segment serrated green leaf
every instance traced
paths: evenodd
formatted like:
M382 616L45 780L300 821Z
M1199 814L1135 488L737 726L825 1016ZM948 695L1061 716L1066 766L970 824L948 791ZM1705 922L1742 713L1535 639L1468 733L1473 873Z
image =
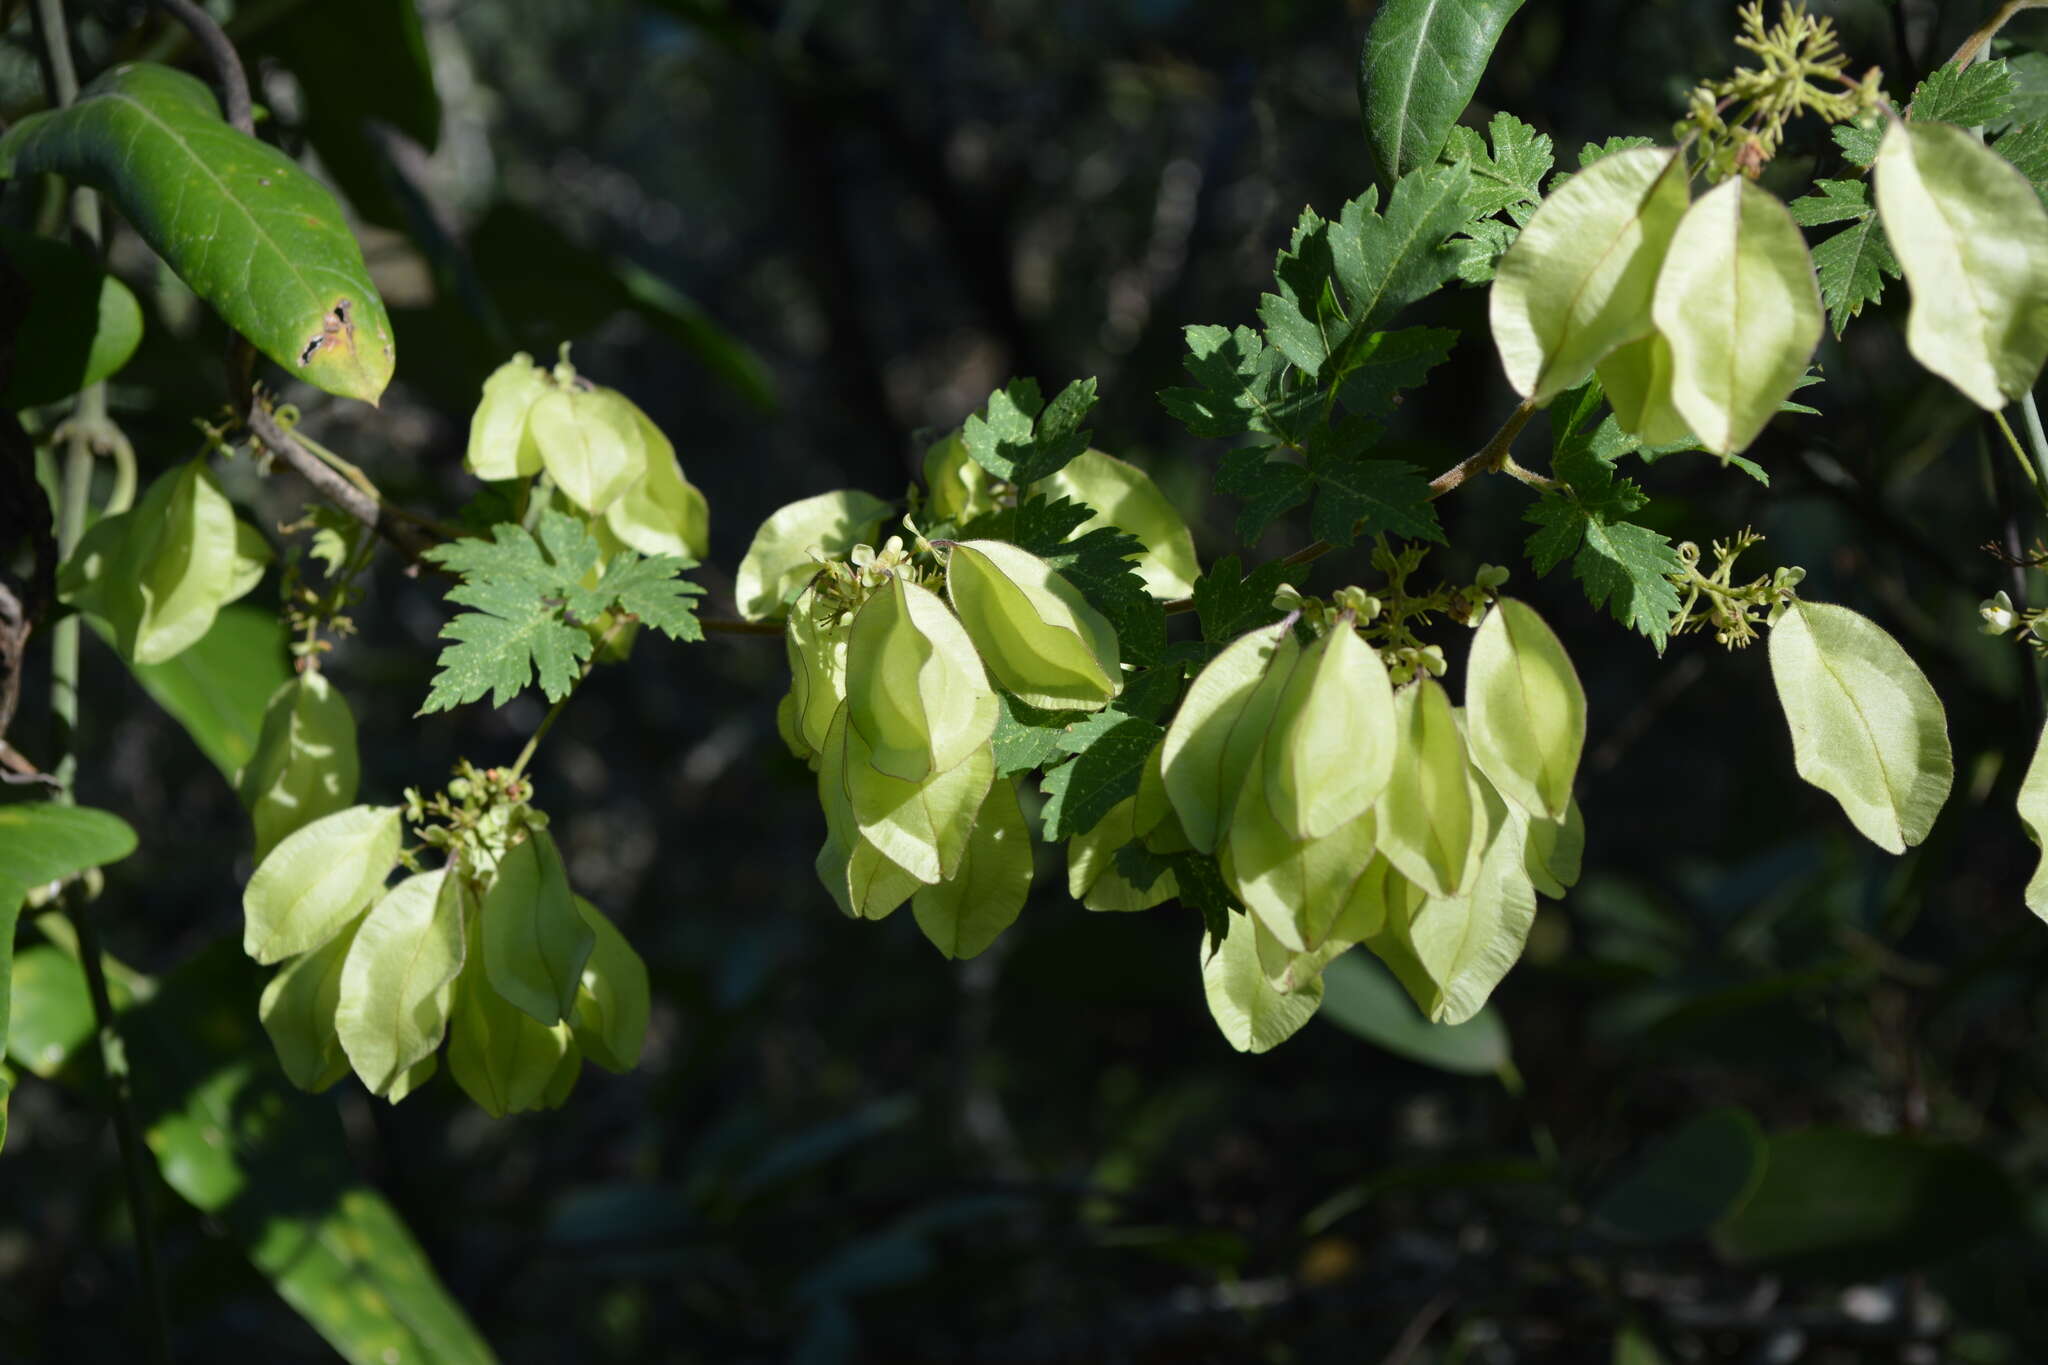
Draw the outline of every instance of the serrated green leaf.
M1790 202L1787 207L1795 222L1802 226L1810 227L1864 217L1871 213L1866 184L1863 180L1841 180L1819 179L1814 182L1819 193L1808 195Z
M1215 481L1216 491L1241 499L1245 504L1235 523L1236 538L1247 545L1255 544L1274 520L1308 501L1315 480L1303 464L1276 456L1271 447L1256 447L1229 452L1220 460Z
M1555 163L1553 140L1504 110L1495 114L1488 126L1487 135L1491 143L1490 153L1480 142L1477 131L1454 126L1443 155L1445 160L1469 162L1472 173L1471 185L1463 199L1466 207L1476 218L1536 205L1542 199L1542 181Z
M1006 778L1039 767L1058 752L1057 740L1063 729L1075 719L1071 712L1040 711L998 691L1001 708L991 741L994 752L997 777Z
M1860 219L1813 248L1812 257L1833 333L1839 339L1850 319L1859 316L1864 307L1881 299L1885 277L1900 278L1901 270L1892 253L1883 228L1874 212L1866 212Z
M1183 330L1188 348L1182 364L1201 387L1164 389L1157 395L1169 412L1199 438L1225 438L1251 431L1288 438L1313 415L1317 397L1312 388L1288 389L1286 354L1271 347L1251 327L1190 326Z
M1187 595L1200 572L1192 537L1186 521L1151 477L1136 466L1091 448L1033 488L1049 498L1068 498L1094 512L1077 530L1120 529L1139 539L1145 550L1132 567L1152 596L1171 600Z
M1311 532L1319 539L1347 547L1360 535L1386 534L1443 543L1444 535L1432 504L1428 480L1415 467L1402 461L1364 458L1364 452L1377 442L1378 424L1353 418L1315 431L1307 448L1308 464L1316 485L1316 500L1311 516Z
M197 79L165 67L136 62L114 67L87 86L69 109L29 115L0 136L0 176L53 173L107 192L150 247L233 327L288 372L330 393L376 403L394 371L394 350L389 320L333 196L278 151L224 124L210 90Z
M1680 571L1682 564L1667 537L1631 522L1588 520L1583 540L1574 558L1574 571L1593 606L1606 608L1618 622L1649 637L1661 652L1680 602L1679 592L1666 576Z
M1036 382L1029 379L1013 380L1008 387L994 391L981 412L969 416L961 434L969 456L997 477L1022 486L1047 477L1088 448L1090 434L1079 425L1095 401L1097 382L1091 378L1073 381L1048 404L1042 402Z
M1521 0L1392 0L1379 8L1360 57L1359 98L1366 139L1380 184L1385 187L1437 158L1457 120L1472 97L1505 24L1521 6Z
M1057 741L1059 749L1076 757L1045 774L1040 788L1048 799L1041 813L1047 841L1056 842L1092 830L1118 802L1135 794L1147 760L1164 731L1155 723L1108 708L1065 730Z
M1801 601L1793 603L1770 630L1769 651L1772 676L1790 728L1798 775L1836 798L1860 833L1891 853L1898 853L1925 840L1951 789L1954 770L1943 706L1924 674L1891 636L1866 617L1837 605Z
M2048 117L2013 129L1993 143L1993 150L2002 156L2024 175L2044 202L2048 205Z
M1202 662L1249 631L1278 621L1285 611L1273 603L1283 585L1298 584L1305 576L1307 565L1289 566L1273 560L1256 566L1250 574L1242 576L1239 558L1230 556L1216 562L1197 584L1192 595L1205 642L1215 648L1201 653Z
M1446 361L1459 333L1451 329L1416 327L1370 334L1346 351L1342 361L1339 395L1347 410L1360 417L1380 417L1394 411L1402 391L1423 385L1432 369Z
M1999 123L2011 116L2014 90L2011 73L2005 60L1978 61L1967 67L1959 67L1953 60L1928 76L1916 88L1906 116L1916 122L1945 122L1966 128Z
M703 629L694 612L695 601L705 589L678 576L695 562L664 555L642 559L620 554L611 560L593 593L606 604L601 610L614 608L628 613L676 642L701 642Z

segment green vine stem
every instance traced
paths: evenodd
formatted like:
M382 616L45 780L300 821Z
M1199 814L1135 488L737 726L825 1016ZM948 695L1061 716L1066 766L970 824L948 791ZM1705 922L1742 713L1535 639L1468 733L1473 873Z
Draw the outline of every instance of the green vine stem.
M83 889L76 881L64 891L63 906L76 934L78 954L88 986L141 1275L149 1308L151 1355L166 1365L172 1360L167 1295L159 1264L149 1195L152 1163L144 1147L135 1117L130 1071L110 996L96 923ZM64 434L57 529L59 563L70 556L86 529L96 448L117 455L117 493L133 491L132 451L124 463L118 454L126 444L111 427L103 381L81 391ZM81 624L75 612L56 623L51 632L51 710L58 749L53 769L58 804L74 804L77 766ZM68 107L79 89L61 0L36 0L35 15L48 60L54 104ZM80 187L72 193L72 225L89 250L99 251L103 238L98 194Z

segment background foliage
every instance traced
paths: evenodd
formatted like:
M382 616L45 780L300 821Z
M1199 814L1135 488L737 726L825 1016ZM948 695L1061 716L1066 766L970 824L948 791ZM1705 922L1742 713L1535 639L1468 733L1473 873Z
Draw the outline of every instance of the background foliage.
M902 915L876 927L838 917L809 871L820 828L811 779L774 738L784 662L774 643L727 637L598 672L533 769L577 889L606 907L652 968L656 1017L637 1072L586 1076L567 1110L494 1123L440 1081L397 1110L339 1087L340 1143L291 1142L269 1080L226 1083L239 1046L261 1060L256 970L238 954L247 829L228 783L255 736L238 721L278 678L211 693L174 659L144 681L203 720L203 749L144 699L110 652L90 652L80 796L142 830L140 851L109 869L99 916L113 954L168 984L130 1015L146 1119L292 1152L247 1187L157 1192L182 1357L320 1360L331 1354L258 1274L271 1215L327 1218L337 1261L312 1293L359 1293L394 1231L361 1192L383 1194L502 1360L998 1360L1591 1359L1652 1342L1671 1359L2038 1359L2048 1352L2042 930L2019 901L2033 858L2009 811L2041 715L2034 657L1973 635L1978 600L2029 585L1977 545L2035 536L1974 408L1907 360L1898 328L1862 326L1822 349L1821 417L1781 419L1752 450L1772 493L1693 455L1648 470L1656 529L1678 540L1753 522L1814 596L1877 616L1910 648L1948 704L1958 791L1925 847L1897 861L1860 842L1825 796L1796 783L1761 650L1728 655L1695 635L1656 652L1599 617L1564 574L1510 581L1561 632L1589 690L1587 878L1538 928L1490 1012L1451 1038L1423 1029L1381 976L1335 970L1322 1018L1266 1057L1233 1054L1206 1020L1187 910L1091 916L1047 867L1022 920L981 959L945 963ZM379 412L301 392L307 427L410 506L455 506L466 422L482 379L509 349L574 341L577 366L647 409L715 510L705 580L716 602L760 518L803 491L902 487L924 448L1011 374L1100 378L1096 441L1150 469L1192 516L1205 557L1228 543L1236 503L1205 500L1223 443L1193 440L1152 395L1182 382L1183 324L1247 324L1302 206L1330 214L1372 180L1354 83L1369 3L1033 3L420 2L416 36L396 4L215 7L255 57L260 99L353 208L398 341L397 380ZM81 1057L78 1090L21 1082L0 1174L0 1351L22 1360L128 1358L136 1287L107 1130ZM1728 65L1732 5L1531 0L1513 20L1466 123L1507 108L1569 149L1615 134L1665 136L1696 79ZM432 586L382 573L329 672L357 708L365 798L386 801L462 755L507 761L540 717L536 698L414 721L445 619ZM111 258L143 302L146 339L111 395L148 476L190 456L218 391L219 326L125 234ZM1405 321L1460 328L1465 340L1396 416L1400 457L1435 471L1477 448L1514 403L1486 337L1484 292L1448 290ZM1903 98L1990 6L1840 3L1844 48ZM1446 577L1517 558L1526 492L1492 479L1444 503ZM138 4L77 4L86 70L151 50L190 62L181 32ZM2027 119L2048 111L2048 24L2009 28ZM31 31L15 16L0 72L9 117L41 104ZM1772 164L1774 189L1850 173L1824 138ZM299 489L228 467L272 523L298 514ZM34 677L10 740L32 755L48 744ZM229 607L221 631L261 638L267 602ZM461 1359L460 1325L421 1320L430 1349ZM1302 544L1300 518L1266 532L1267 558ZM63 965L27 949L16 992Z

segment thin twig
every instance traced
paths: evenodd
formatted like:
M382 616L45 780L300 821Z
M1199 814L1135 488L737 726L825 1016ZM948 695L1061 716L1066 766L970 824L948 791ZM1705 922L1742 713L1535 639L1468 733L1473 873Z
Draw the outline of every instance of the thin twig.
M321 459L277 423L273 414L261 402L253 404L246 420L250 430L265 448L282 459L339 509L392 544L408 561L417 562L433 541L412 524L420 518L399 516L373 489L367 492Z
M195 0L158 0L159 4L188 30L206 52L222 90L226 121L245 135L254 136L252 104L247 76L238 52L218 23Z

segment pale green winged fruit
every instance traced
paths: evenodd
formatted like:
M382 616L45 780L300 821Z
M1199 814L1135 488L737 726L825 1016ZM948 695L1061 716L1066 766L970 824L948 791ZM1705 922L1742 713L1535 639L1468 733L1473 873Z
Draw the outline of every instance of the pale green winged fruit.
M972 958L987 948L1021 913L1031 886L1034 858L1030 836L1012 779L998 778L991 785L975 822L962 860L950 878L917 890L911 899L915 920L928 939L949 959Z
M972 640L942 601L932 591L894 574L858 609L851 624L845 673L849 723L869 749L873 766L884 774L915 783L951 768L990 740L1000 707Z
M1270 817L1295 840L1319 838L1354 822L1377 799L1393 773L1397 745L1392 684L1377 651L1358 638L1348 615L1341 615L1323 637L1305 649L1277 703L1259 765Z
M1671 344L1659 333L1654 334L1614 349L1597 364L1596 373L1610 402L1619 427L1649 446L1671 445L1691 440L1691 432L1671 402Z
M570 1026L581 1055L607 1070L622 1074L637 1065L644 1044L650 1010L649 976L644 962L610 920L581 896L573 898L575 907L594 934L593 947L585 963Z
M337 1032L336 1021L342 971L362 917L358 917L322 946L284 963L265 986L259 1002L259 1018L289 1079L297 1088L317 1094L348 1074L352 1067Z
M372 1094L387 1095L407 1083L408 1073L436 1052L445 1034L456 978L463 971L466 955L466 894L461 877L448 867L408 877L386 892L372 907L356 931L341 973L334 1028L354 1070Z
M1586 836L1582 813L1574 799L1561 822L1530 816L1525 866L1537 890L1554 899L1562 899L1579 878Z
M594 945L595 934L576 909L560 853L546 829L528 825L525 838L505 851L482 901L480 917L484 969L496 993L543 1025L554 1026L572 1013L584 968Z
M467 965L455 984L448 1030L448 1063L452 1076L468 1096L494 1118L547 1106L551 1089L561 1089L561 1071L577 1058L570 1024L542 1025L526 1012L513 1006L493 989L483 965L479 915L466 951Z
M1802 778L1834 797L1857 829L1878 846L1896 854L1924 840L1951 791L1953 764L1944 708L1930 683L1896 640L1864 616L1841 606L1796 600L1784 612L1770 631L1769 656L1773 680L1790 728L1797 771Z
M788 722L793 748L801 744L800 756L811 757L824 747L834 716L846 699L846 663L853 615L835 598L821 595L813 588L805 590L791 607L785 627L785 650L791 673Z
M1537 407L1584 381L1606 353L1651 333L1650 300L1674 232L1686 211L1688 192L1682 156L1671 149L1641 148L1609 155L1579 173L1545 199L1501 261L1488 301L1492 330L1509 382Z
M1779 199L1739 175L1710 191L1691 206L1674 234L1657 283L1652 312L1657 332L1667 341L1671 355L1670 398L1673 408L1707 449L1723 455L1738 453L1752 443L1805 376L1826 322L1815 271L1801 231Z
M968 454L961 431L957 430L928 448L924 459L923 470L927 490L926 507L932 518L962 524L997 508L992 475Z
M1116 528L1135 536L1146 550L1131 563L1152 596L1168 600L1189 597L1200 572L1192 537L1186 522L1151 477L1136 466L1091 448L1031 487L1033 492L1072 499L1094 509L1095 515L1072 533L1078 536L1103 526Z
M793 595L813 578L824 560L845 557L857 544L872 543L891 507L887 502L859 490L839 490L783 505L760 525L735 575L734 594L741 616L754 622L782 616Z
M1249 632L1226 647L1195 678L1168 728L1160 754L1163 787L1191 845L1204 852L1215 852L1241 784L1245 781L1281 691L1300 654L1291 619Z
M1562 821L1571 802L1571 789L1586 735L1586 699L1577 673L1557 637L1530 606L1505 596L1498 600L1476 632L1469 659L1466 689L1466 738L1474 763L1504 797L1531 815Z
M1109 622L1063 577L1041 559L1016 546L996 541L953 542L947 552L946 590L961 623L994 680L1027 705L1048 710L1099 710L1121 691L1123 681L1116 634Z
M470 424L464 465L481 480L507 480L535 475L543 468L540 452L529 431L528 418L532 405L555 388L547 372L534 364L529 354L520 352L486 378L481 397Z
M2028 838L2039 848L2048 850L2048 727L2044 727L2018 793L2017 810ZM2048 920L2048 851L2044 854L2025 890L2025 905L2038 916Z
M871 751L856 727L848 725L845 732L842 780L861 838L882 855L926 885L953 878L967 852L975 821L994 779L993 747L985 742L953 766L912 782L881 772L872 762Z
M320 948L332 939L381 893L384 883L398 859L402 810L398 807L354 806L316 820L283 839L256 869L244 891L245 951L259 963L270 964Z
M254 859L260 864L280 840L310 822L348 806L356 797L358 762L355 725L345 698L320 671L297 673L272 695L266 706L255 752L238 777L238 791L255 827Z
M902 905L924 882L888 859L861 833L847 789L845 770L849 725L847 708L843 703L836 711L817 757L818 795L827 826L827 837L814 864L818 876L843 913L852 918L881 920Z
M1484 809L1469 771L1466 745L1445 690L1432 678L1425 677L1395 693L1401 759L1377 805L1378 846L1396 870L1435 897L1457 896L1474 872L1487 834Z
M648 455L639 410L615 390L559 383L533 403L528 415L528 429L546 470L562 493L576 506L593 515L603 514L643 477L648 470Z
M1964 130L1941 122L1893 122L1874 159L1875 201L1888 239L1913 296L1906 331L1909 352L1926 368L1948 380L1981 408L1995 412L2028 393L2048 356L2048 216L2024 174Z
M1224 878L1264 930L1290 953L1300 953L1320 945L1343 914L1372 858L1377 838L1377 819L1370 809L1319 838L1296 838L1276 819L1267 797L1268 784L1255 780L1242 783L1217 860Z
M1263 967L1257 943L1258 926L1254 921L1232 917L1227 936L1219 943L1205 935L1200 953L1204 990L1213 1020L1232 1047L1241 1052L1262 1053L1279 1045L1305 1025L1320 1007L1323 991L1320 975L1304 987L1283 993L1274 987Z
M605 525L621 542L646 556L666 555L701 562L708 552L708 504L702 493L687 479L666 435L636 406L621 395L616 395L632 412L644 456L645 472L605 509Z

